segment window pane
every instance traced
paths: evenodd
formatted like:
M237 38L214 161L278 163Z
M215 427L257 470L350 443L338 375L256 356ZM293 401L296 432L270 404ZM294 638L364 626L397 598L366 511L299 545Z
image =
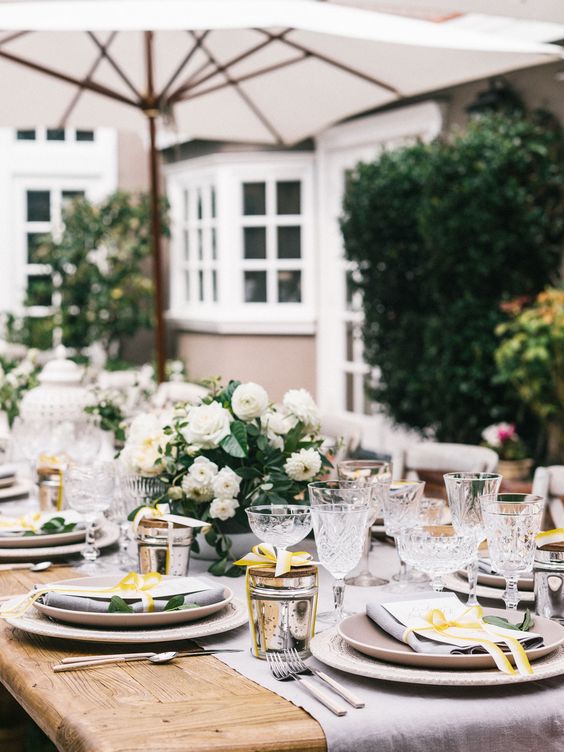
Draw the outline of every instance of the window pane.
M67 205L71 203L76 200L85 198L85 191L81 190L63 190L62 193L62 199L63 205Z
M214 303L218 303L218 292L217 275L217 271L213 269L212 274L212 299Z
M50 191L31 191L27 190L27 221L43 221L47 222L50 221Z
M183 235L183 240L184 258L187 262L189 259L189 232L188 230L184 230Z
M200 302L204 302L204 274L202 270L201 269L198 273L198 298Z
M216 218L216 194L215 189L212 185L211 192L211 214L212 218Z
M276 183L277 210L277 214L281 215L294 214L301 214L301 183L298 181L283 181Z
M297 226L279 226L277 230L278 259L292 259L301 258L301 227Z
M266 271L248 271L244 273L244 295L246 303L261 303L267 301L267 275Z
M289 271L285 270L278 272L278 302L283 303L301 303L301 271Z
M28 276L28 286L27 291L26 306L50 306L52 302L52 292L53 288L51 278L46 276Z
M202 219L203 215L203 208L201 191L198 190L197 195L197 215L198 219Z
M17 140L36 140L36 133L35 129L25 129L23 130L17 130L16 135Z
M94 131L90 130L76 130L76 141L82 141L93 142L95 137Z
M49 234L41 233L27 233L27 257L28 263L46 263L46 260L43 256L42 247L50 238Z
M190 275L189 271L186 270L184 273L184 280L185 290L184 292L186 301L190 301Z
M189 219L189 192L188 190L184 190L183 195L183 201L184 219Z
M203 259L203 231L199 228L197 232L198 242L198 259L201 260Z
M47 141L65 141L65 129L47 129Z
M262 259L266 258L266 227L246 227L243 229L244 235L243 241L244 249L244 259Z
M350 322L346 322L346 360L350 362L354 362L354 324Z
M257 182L255 183L243 183L243 214L248 216L253 215L262 215L266 214L266 184L263 182Z
M212 258L213 260L217 260L217 236L216 229L212 227L211 232L211 240Z
M350 412L354 412L354 376L350 373L345 373L345 398L346 410Z
M28 334L29 346L35 348L42 350L46 350L53 347L53 329L54 323L52 315L45 317L26 317L25 323Z

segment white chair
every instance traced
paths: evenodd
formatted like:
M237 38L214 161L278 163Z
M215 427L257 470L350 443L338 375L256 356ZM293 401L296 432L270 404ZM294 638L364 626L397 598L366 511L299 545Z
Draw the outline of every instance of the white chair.
M423 442L414 445L395 454L393 458L394 466L394 477L399 479L421 470L440 472L494 472L498 462L498 456L496 452L488 448L479 446L453 443Z
M547 467L538 467L535 472L532 487L532 493L545 497L547 510L549 512L555 527L564 527L564 465L554 465Z
M156 408L161 409L172 406L178 403L188 403L194 405L200 404L205 397L209 394L209 389L195 383L174 381L160 383L157 389L151 400L152 405Z
M328 414L321 415L321 434L325 440L323 450L331 452L333 465L351 456L351 454L359 448L361 441L361 432L359 427L354 421L340 415Z

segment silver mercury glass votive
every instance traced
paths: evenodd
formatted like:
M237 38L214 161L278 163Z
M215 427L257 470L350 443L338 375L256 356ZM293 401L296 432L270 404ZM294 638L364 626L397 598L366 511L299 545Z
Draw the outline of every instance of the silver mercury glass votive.
M535 613L544 617L557 620L564 624L564 543L555 543L536 548L533 568L534 576L534 587Z
M248 591L250 615L250 625L252 644L252 652L257 658L265 659L265 653L285 650L295 648L302 657L308 656L310 640L314 630L318 588L317 566L305 566L291 569L288 573L275 577L274 568L250 567L248 574Z
M138 569L141 574L146 574L150 572L157 572L164 575L186 576L189 568L191 546L193 539L193 531L191 527L156 518L143 518L138 525L136 536L138 551Z

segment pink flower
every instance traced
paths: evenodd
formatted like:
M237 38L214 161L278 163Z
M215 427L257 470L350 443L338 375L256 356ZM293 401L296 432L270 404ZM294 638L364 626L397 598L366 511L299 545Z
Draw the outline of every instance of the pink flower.
M515 440L517 437L515 424L502 423L498 427L498 436L499 440L502 444L508 441Z

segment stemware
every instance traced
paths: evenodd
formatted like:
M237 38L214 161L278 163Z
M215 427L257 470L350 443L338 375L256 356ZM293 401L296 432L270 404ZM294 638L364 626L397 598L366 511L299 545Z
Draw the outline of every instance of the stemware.
M400 563L396 584L384 586L393 591L397 589L403 590L408 585L406 564L403 559L398 544L398 538L402 530L414 527L418 521L419 508L426 482L419 480L398 480L392 482L383 500L383 515L386 534L394 539Z
M444 587L442 579L443 575L457 571L467 565L474 555L474 539L470 536L456 533L452 527L447 525L428 525L423 527L403 530L399 537L399 546L401 558L409 565L423 572L430 577L433 589L439 593Z
M476 593L478 573L478 548L485 535L480 500L484 495L498 494L502 476L496 473L472 472L452 472L444 475L445 484L454 527L457 531L474 537L475 545L475 554L472 561L468 567L468 575L469 593L467 601L468 606L478 605Z
M119 543L120 549L119 560L121 569L128 571L137 566L136 560L128 554L129 537L131 525L128 519L129 514L135 509L144 505L150 506L153 500L163 495L168 487L156 476L145 476L129 472L118 462L117 477L117 492L112 509L112 514L120 528L120 538Z
M535 549L535 537L540 528L545 498L533 494L511 493L500 493L481 497L481 507L492 567L505 578L506 586L503 597L507 609L516 610L519 601L518 578L532 569Z
M392 464L386 461L366 460L346 460L337 464L337 473L340 480L353 482L360 486L371 485L375 487L371 498L372 502L368 522L364 548L359 565L359 571L345 578L346 584L363 587L384 585L389 581L373 574L370 569L369 558L372 539L371 528L375 521L382 513L382 503L383 495L387 493L392 477Z
M246 511L251 529L256 536L261 540L283 550L303 540L311 530L312 526L310 507L294 504L272 504L270 505L259 505L245 509Z
M337 481L320 481L309 484L312 520L319 561L335 579L333 585L334 611L319 614L318 619L338 623L343 619L343 603L345 583L345 575L357 566L362 554L366 526L370 511L373 486L358 487L355 482Z
M99 569L97 562L99 552L96 546L95 536L96 524L100 515L110 507L112 500L115 476L113 462L100 462L87 465L72 465L67 469L64 480L65 496L69 507L81 513L87 522L86 545L83 551L84 564L79 569L94 575Z

